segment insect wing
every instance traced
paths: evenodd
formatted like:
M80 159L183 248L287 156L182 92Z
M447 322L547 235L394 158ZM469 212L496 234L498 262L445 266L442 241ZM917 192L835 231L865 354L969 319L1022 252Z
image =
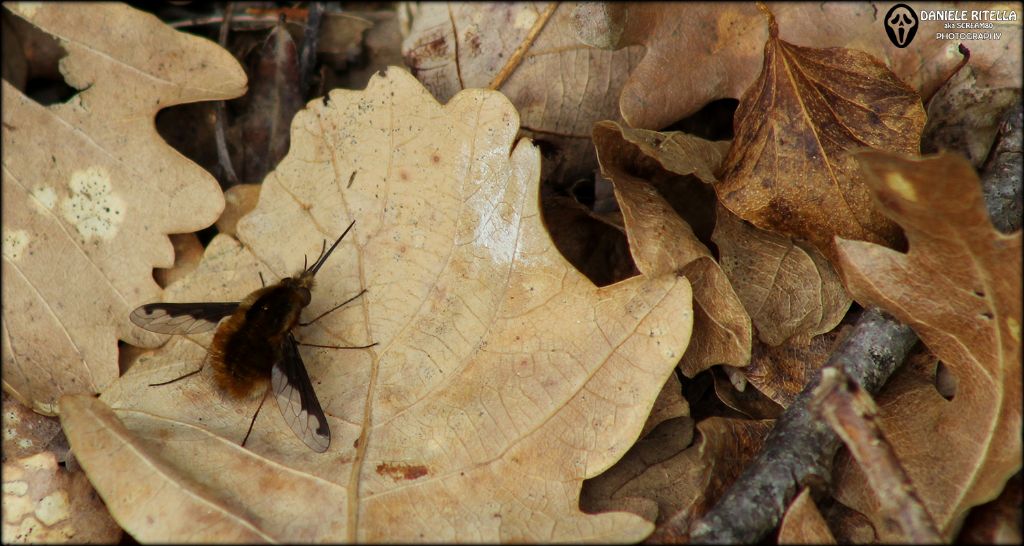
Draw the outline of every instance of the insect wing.
M156 303L143 305L135 309L130 315L130 319L135 325L153 332L165 334L192 334L205 332L215 329L221 320L235 311L241 303L238 302L205 302L201 303Z
M300 356L294 338L289 334L286 339L282 358L272 366L271 384L281 413L290 428L308 447L317 452L325 452L330 445L330 432L327 421Z

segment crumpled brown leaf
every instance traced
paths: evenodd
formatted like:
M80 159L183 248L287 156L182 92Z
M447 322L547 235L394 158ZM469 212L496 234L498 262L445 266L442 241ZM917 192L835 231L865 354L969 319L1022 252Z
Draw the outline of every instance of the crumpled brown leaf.
M544 143L543 179L566 187L580 178L590 178L597 164L590 138L592 124L598 120L619 119L617 98L622 85L640 56L638 47L616 52L595 49L576 40L570 26L574 2L559 4L510 76L498 89L508 97L521 114L523 134ZM487 87L506 66L549 5L542 3L426 3L417 4L410 32L403 44L406 63L438 100L445 101L462 89Z
M851 151L867 148L917 154L925 118L919 95L876 59L860 51L839 48L825 49L798 46L778 39L778 28L769 14L770 36L765 45L763 72L742 97L735 118L736 135L715 189L723 206L758 227L809 241L824 253L830 254L833 235L885 244L895 243L899 229L874 208Z
M744 222L723 207L718 206L715 229L712 239L718 247L721 265L757 329L759 339L771 346L783 345L789 340L796 346L806 345L813 336L829 332L843 319L852 301L846 293L837 273L827 259L811 245L773 232L758 229Z
M966 154L975 168L980 168L988 158L999 128L1002 113L1008 108L1021 102L1021 87L984 88L978 87L978 69L969 62L941 87L927 105L928 120L922 140L922 153L934 153L943 149L960 151Z
M252 78L250 92L242 100L242 112L235 128L241 135L235 138L240 148L237 163L240 167L241 181L245 183L260 183L285 155L289 148L289 134L293 117L304 105L304 91L302 87L297 46L284 22L280 21L270 31L261 45L254 50L250 56Z
M157 110L175 104L236 96L245 90L245 74L229 54L208 41L170 29L154 17L120 4L5 4L12 12L57 37L67 53L60 64L68 85L82 90L66 103L43 107L4 82L3 87L3 210L4 388L21 402L42 413L53 414L61 393L104 391L117 377L117 338L150 347L160 344L161 338L130 326L126 314L137 305L157 298L160 292L152 276L153 267L169 267L173 260L172 246L165 234L195 231L213 223L224 203L213 177L166 145L153 127Z
M879 206L905 229L910 247L907 255L864 242L839 240L840 271L851 294L862 304L879 306L913 327L924 343L958 379L953 399L947 401L935 390L934 375L903 374L905 381L895 376L878 397L884 431L944 538L951 541L969 508L997 497L1009 477L1021 469L1021 341L1021 232L1005 236L995 229L987 216L977 176L965 159L950 153L917 160L874 152L861 155L868 181ZM838 485L836 499L874 518L872 491L865 490L861 475L854 467ZM891 540L877 520L874 525L882 541Z
M299 349L332 429L331 449L315 454L296 439L270 401L259 415L245 448L238 446L260 399L234 402L215 391L208 370L173 384L148 387L201 365L206 339L176 339L151 357L143 357L100 400L116 411L111 416L100 403L69 397L62 421L74 449L119 523L140 541L189 539L169 531L189 521L198 502L210 506L210 530L201 539L262 536L281 541L637 541L653 527L630 513L585 515L577 507L581 482L611 466L636 439L660 389L687 345L692 318L689 282L674 275L640 276L599 289L565 262L542 227L538 199L539 153L526 140L513 147L519 121L511 104L496 91L466 90L441 107L411 75L395 67L372 79L366 91L336 90L297 115L289 155L265 180L257 208L236 225L243 246L225 235L214 238L194 276L168 289L168 301L231 300L259 287L259 271L270 281L292 272L355 219L356 225L318 274L307 319L366 288L358 301L295 333L306 343L345 345L379 343L368 350ZM128 483L153 478L161 483L129 497L117 495ZM136 506L150 501L166 507L159 521L148 521ZM114 473L100 467L132 469Z
M663 128L695 112L714 99L740 97L756 79L762 60L762 45L768 37L768 26L754 3L687 2L683 3L603 3L582 3L576 11L574 30L584 43L610 49L640 44L647 50L623 86L619 102L622 116L630 126L652 129ZM856 49L881 59L899 77L927 98L943 82L961 59L956 49L960 41L932 39L939 32L945 32L942 21L920 21L916 40L908 48L894 48L886 36L881 20L895 2L869 3L847 2L772 2L767 5L778 19L783 38L788 42L821 47L844 47ZM1003 34L1000 40L971 40L972 62L979 67L978 88L1021 87L1021 26L1019 22L996 22L993 31ZM957 10L1007 9L1005 4L986 2L958 3ZM936 2L912 3L915 11L950 9L949 4Z
M698 423L699 438L691 445L687 441L687 429L692 430L692 420L681 418L666 422L641 441L607 472L587 482L588 494L593 509L610 510L643 510L635 513L648 517L655 512L659 524L683 509L692 520L699 517L721 496L760 449L774 422L769 420L755 421L712 417ZM657 506L657 511L650 504L652 500Z
M62 434L59 422L55 418L41 415L33 411L15 400L3 391L2 396L2 417L3 430L2 443L2 456L4 460L27 457L48 450L62 450L61 456L65 455L67 450L67 443Z
M122 538L122 531L112 519L82 472L70 472L59 465L54 453L45 452L27 457L8 460L3 465L3 518L2 529L5 543L116 543Z
M749 362L752 331L749 318L726 277L707 249L696 237L690 227L652 186L634 173L643 161L651 162L640 148L623 138L623 130L613 122L601 122L595 125L593 136L603 174L612 180L616 197L621 208L628 234L632 234L630 249L638 269L647 275L664 274L684 274L694 286L694 334L680 364L682 372L690 378L715 364L727 363L736 366L744 366Z
M840 327L832 331L812 338L807 345L788 343L775 347L754 341L750 365L739 370L751 385L784 408L788 408L802 391L805 385L824 364L845 333Z

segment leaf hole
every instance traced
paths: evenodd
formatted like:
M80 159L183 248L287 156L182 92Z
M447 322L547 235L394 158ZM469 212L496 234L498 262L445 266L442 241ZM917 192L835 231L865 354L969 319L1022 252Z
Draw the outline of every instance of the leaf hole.
M733 118L739 102L736 98L726 98L710 102L693 114L674 123L663 129L662 132L675 131L680 131L709 140L729 140L733 138Z
M542 216L554 244L565 259L597 286L606 286L639 274L633 261L625 234L615 226L607 222L572 194L568 195L549 190L542 197ZM588 191L592 192L593 184L589 184L591 190L579 190L585 199ZM577 184L574 190L585 184Z
M3 79L43 107L66 102L76 95L79 91L68 84L60 72L59 66L61 59L67 56L67 52L54 37L4 8L2 15L4 55L3 60Z
M947 400L951 401L955 396L958 386L958 378L952 370L942 362L940 360L937 364L935 378L935 386L940 395Z

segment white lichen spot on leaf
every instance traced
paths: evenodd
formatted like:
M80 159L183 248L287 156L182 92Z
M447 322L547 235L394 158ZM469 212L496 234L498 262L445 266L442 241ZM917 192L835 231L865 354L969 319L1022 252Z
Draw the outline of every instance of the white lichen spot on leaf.
M52 526L63 520L67 519L70 515L69 508L69 500L66 492L62 491L57 491L41 499L36 505L35 514L45 525Z
M3 257L15 262L23 256L30 239L27 231L23 230L7 230L3 236L2 251Z
M38 186L32 190L33 204L37 206L41 211L49 211L54 209L57 201L57 195L54 189L48 186Z
M118 225L124 220L124 202L113 190L109 173L104 167L93 166L82 170L74 171L69 182L70 195L62 204L62 211L66 220L75 226L81 236L87 241L99 238L107 240L112 239L117 232Z

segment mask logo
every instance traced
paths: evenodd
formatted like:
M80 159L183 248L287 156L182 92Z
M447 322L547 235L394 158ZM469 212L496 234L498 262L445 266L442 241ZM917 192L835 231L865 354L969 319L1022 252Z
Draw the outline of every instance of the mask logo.
M895 4L887 13L884 19L885 30L891 42L898 48L905 48L911 43L915 36L918 29L919 21L917 14L911 8L905 4Z

